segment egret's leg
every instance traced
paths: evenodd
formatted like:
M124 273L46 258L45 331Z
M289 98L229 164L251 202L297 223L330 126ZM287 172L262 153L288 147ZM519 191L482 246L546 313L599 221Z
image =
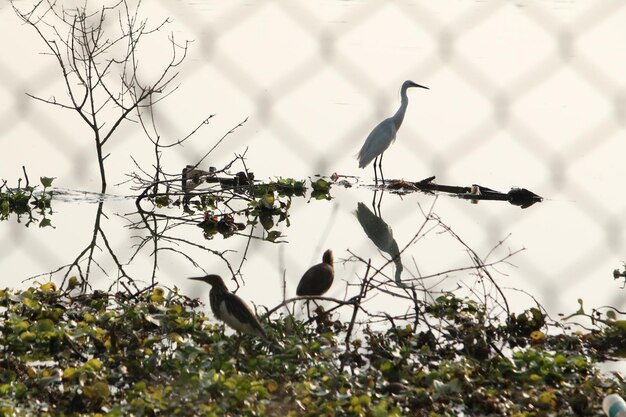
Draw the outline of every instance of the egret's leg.
M377 184L377 178L376 163L378 159L378 157L375 157L373 164L375 176L375 184Z
M379 155L379 170L380 172L383 185L385 185L385 182L382 169L382 161L384 153L381 153L380 157Z

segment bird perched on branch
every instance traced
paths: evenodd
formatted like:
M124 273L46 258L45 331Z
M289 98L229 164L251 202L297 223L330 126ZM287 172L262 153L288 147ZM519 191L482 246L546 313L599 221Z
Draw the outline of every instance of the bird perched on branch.
M322 262L311 267L305 272L301 279L297 288L296 293L299 296L319 296L328 291L332 284L334 279L333 254L332 250L329 249L324 252Z
M396 138L396 134L402 123L408 104L407 89L413 87L428 89L429 88L418 84L412 81L408 80L402 84L401 91L401 103L400 107L394 115L384 120L374 128L367 138L361 149L357 155L359 162L359 168L365 168L374 159L375 182L377 183L376 161L379 159L379 169L383 184L385 183L382 168L382 158L385 151Z
M261 337L267 339L266 334L256 316L249 306L239 297L228 290L220 276L213 274L200 277L193 277L188 279L200 281L210 284L212 287L209 294L211 310L217 319L222 321L230 327L240 333L245 333Z

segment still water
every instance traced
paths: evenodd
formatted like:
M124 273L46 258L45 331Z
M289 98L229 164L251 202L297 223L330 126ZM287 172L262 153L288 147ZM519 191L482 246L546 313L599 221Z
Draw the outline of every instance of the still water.
M380 214L403 253L401 265L390 263L383 272L391 279L410 280L443 272L443 280L432 280L434 288L473 288L475 276L455 269L472 263L466 248L437 228L414 240L430 209L482 258L496 248L487 260L507 259L492 273L516 310L533 303L515 288L533 295L552 315L575 312L580 297L588 308L605 305L623 306L623 290L611 273L625 259L623 165L626 140L624 129L623 39L626 8L619 2L550 1L546 2L363 1L285 2L186 2L166 0L144 4L143 13L154 22L171 17L169 29L178 41L192 40L179 76L179 88L158 106L155 115L163 139L171 143L182 137L210 115L217 115L186 145L169 149L163 155L164 170L172 174L197 161L228 131L242 121L248 120L218 146L200 168L221 167L244 152L247 166L259 179L328 177L334 172L347 177L352 187L333 186L329 202L294 197L287 221L276 224L281 243L270 243L260 226L253 231L254 239L237 236L207 240L193 223L174 230L177 237L222 254L221 258L202 249L170 243L189 257L162 252L156 274L159 282L192 295L206 295L209 289L184 280L205 271L229 277L228 261L246 283L237 293L259 305L274 306L282 299L284 276L287 296L292 295L302 273L332 247L336 256L336 283L328 295L344 299L365 272L365 264L349 260L355 254L381 268L389 257L368 235L358 218L374 213L371 165L362 172L353 157L372 128L397 110L399 86L406 78L427 86L430 90L409 91L409 106L397 140L385 154L385 177L417 181L435 174L439 183L466 186L474 183L505 192L512 187L525 187L546 199L525 210L505 203L469 201L420 193L383 195ZM0 7L0 36L21 41L7 44L0 62L0 177L14 186L25 165L31 179L51 175L62 190L96 191L100 188L93 144L77 116L29 99L24 93L63 97L57 68L32 30L20 23L10 7ZM6 285L25 286L24 279L69 265L92 238L97 204L72 193L70 198L53 202L52 228L25 227L14 220L0 223L0 266ZM91 277L94 287L109 287L119 276L112 253L125 265L142 235L127 226L137 220L127 174L138 170L131 156L144 168L153 164L153 150L136 124L127 122L107 146L109 185L109 193L120 197L105 199L101 227L106 230L107 245L100 241ZM153 266L149 249L143 249L124 269L129 276L148 285ZM164 49L157 41L147 48L146 68L158 64ZM403 309L382 297L371 301L379 310ZM173 217L183 213L180 207L160 210Z

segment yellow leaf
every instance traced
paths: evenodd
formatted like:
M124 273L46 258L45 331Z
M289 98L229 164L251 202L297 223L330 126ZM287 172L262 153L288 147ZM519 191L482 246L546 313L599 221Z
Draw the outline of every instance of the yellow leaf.
M63 379L70 379L76 374L77 370L78 369L74 368L68 367L70 368L66 368L63 372Z
M56 286L54 282L47 282L49 283L42 284L39 289L43 292L53 292L57 290Z
M99 371L102 367L102 363L97 359L94 358L87 361L84 366L86 368L88 368L95 371Z
M163 302L164 298L164 293L165 293L163 289L159 287L155 287L152 292L151 299L152 302L158 303Z
M271 393L273 393L278 390L279 386L278 385L274 380L270 380L267 384L267 390Z
M26 321L20 321L13 324L12 329L13 332L16 333L20 333L28 329L29 327L29 323Z
M556 406L556 394L552 391L543 391L539 396L539 401L543 404L549 406L550 409L554 409Z
M25 331L20 334L20 339L23 341L27 342L31 342L35 340L36 338L36 336L34 332L29 331Z
M168 336L168 338L172 341L177 343L182 344L184 340L183 339L180 334L176 333L170 333Z
M73 276L69 278L69 281L67 286L67 290L71 290L76 287L77 287L79 283L77 277L75 276Z

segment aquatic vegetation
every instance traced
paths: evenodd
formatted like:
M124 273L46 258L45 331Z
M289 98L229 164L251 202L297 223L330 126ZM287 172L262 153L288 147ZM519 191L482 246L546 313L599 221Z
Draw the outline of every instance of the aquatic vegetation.
M43 191L39 192L37 190L38 186L31 186L28 181L28 177L25 172L26 183L23 187L21 184L22 180L18 180L18 187L9 187L5 179L0 186L0 221L7 220L13 215L18 223L22 223L22 217L27 217L27 221L23 224L27 227L34 223L39 223L39 227L47 227L52 226L51 221L47 216L53 214L51 207L51 202L53 197L53 193L47 189L51 186L54 178L46 177L41 177L40 182L43 187Z
M217 235L227 238L244 232L249 227L260 225L266 233L265 239L274 242L283 235L277 228L282 222L289 228L289 212L293 198L304 198L307 191L305 181L288 178L280 178L266 182L255 181L252 173L239 172L233 175L223 171L212 168L208 171L193 169L194 177L193 188L186 185L180 190L177 184L179 180L168 180L164 182L166 189L164 193L151 194L149 191L155 187L154 183L145 184L139 200L147 200L152 202L155 210L167 210L182 206L184 213L195 218L201 216L196 225L203 229L205 238L212 239ZM312 183L311 199L329 199L330 182L321 178ZM184 185L189 181L183 181Z
M599 334L544 335L539 342L529 328L492 316L484 305L447 294L432 301L423 312L422 326L391 326L377 330L367 327L346 346L342 339L349 325L328 314L309 324L289 316L275 315L264 319L269 342L252 337L227 336L224 327L209 320L196 301L174 291L156 287L132 296L121 293L92 292L73 296L48 282L22 291L0 289L0 305L5 311L0 343L6 353L0 372L0 408L5 415L193 415L322 415L355 416L448 415L567 416L599 414L602 396L619 389L619 382L600 374L595 363L605 352L592 345ZM520 312L518 316L536 317L537 312Z

